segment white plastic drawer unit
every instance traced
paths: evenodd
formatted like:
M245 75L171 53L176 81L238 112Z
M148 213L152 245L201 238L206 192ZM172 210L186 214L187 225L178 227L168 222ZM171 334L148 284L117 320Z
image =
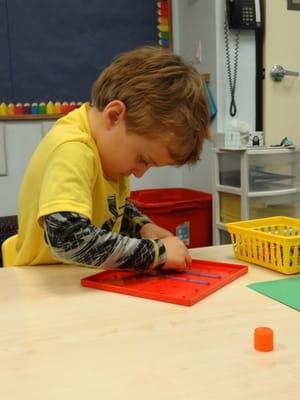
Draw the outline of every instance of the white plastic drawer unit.
M248 179L250 192L283 190L287 189L298 188L300 187L300 152L287 152L289 153L277 154L272 154L268 155L264 154L254 154L248 157L248 168L249 174Z
M300 218L300 193L293 193L291 194L286 194L267 196L249 197L248 201L249 213L249 218L254 219L270 217L275 216L284 216Z

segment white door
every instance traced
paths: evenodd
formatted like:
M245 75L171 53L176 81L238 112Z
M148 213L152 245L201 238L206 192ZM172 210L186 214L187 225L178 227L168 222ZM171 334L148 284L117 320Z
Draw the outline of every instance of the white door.
M265 33L264 56L265 77L264 84L264 104L263 121L267 144L278 144L285 137L290 138L296 145L300 146L300 77L291 76L285 75L282 80L278 81L271 80L270 71L274 65L280 65L286 70L300 72L300 10L287 10L288 0L265 0ZM300 0L293 0L294 3L300 5Z

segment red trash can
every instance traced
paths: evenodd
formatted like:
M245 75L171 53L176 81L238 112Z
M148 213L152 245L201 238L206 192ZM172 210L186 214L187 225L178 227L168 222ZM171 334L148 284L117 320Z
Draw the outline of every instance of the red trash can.
M212 195L208 193L190 189L180 188L165 188L163 189L149 189L132 191L130 196L131 200L138 209L158 225L170 231L177 236L180 237L189 248L209 246L212 245Z

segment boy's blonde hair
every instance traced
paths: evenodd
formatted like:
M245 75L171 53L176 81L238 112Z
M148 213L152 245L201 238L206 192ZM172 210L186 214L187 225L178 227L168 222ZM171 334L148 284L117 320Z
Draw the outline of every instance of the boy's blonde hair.
M128 132L155 138L167 144L170 155L178 165L193 164L199 159L204 140L209 138L209 121L210 117L205 88L201 76L193 66L183 61L181 57L170 52L156 47L142 47L119 55L100 75L93 85L92 92L92 103L99 111L103 111L105 107L110 101L117 100L122 101L126 107L125 119Z

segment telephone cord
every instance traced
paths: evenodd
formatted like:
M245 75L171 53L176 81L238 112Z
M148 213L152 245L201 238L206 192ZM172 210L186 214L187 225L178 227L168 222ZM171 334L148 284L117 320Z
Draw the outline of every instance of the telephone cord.
M230 114L232 117L236 115L237 109L235 100L235 96L237 77L238 66L239 50L239 44L240 32L238 29L235 35L234 61L233 64L233 75L232 77L231 66L230 54L229 43L229 30L227 18L225 16L224 25L224 31L225 47L227 66L227 71L229 82L229 86L231 99L230 104Z

